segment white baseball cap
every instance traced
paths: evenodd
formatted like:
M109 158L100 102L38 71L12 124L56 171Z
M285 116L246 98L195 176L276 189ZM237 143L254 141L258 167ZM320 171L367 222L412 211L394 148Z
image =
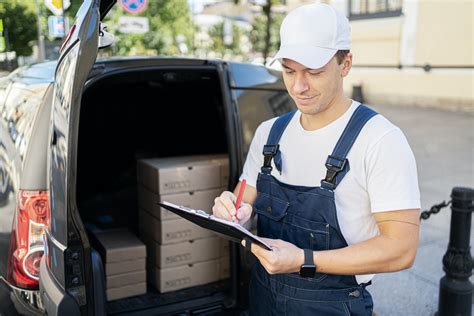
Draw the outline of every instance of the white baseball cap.
M301 6L291 11L284 19L281 25L280 32L281 45L279 50L270 63L270 65L277 59L281 61L284 57L295 61L309 68L314 69L320 68L327 64L331 58L335 55L338 50L349 50L351 45L351 31L349 22L345 15L331 6L326 4L320 4L319 3Z

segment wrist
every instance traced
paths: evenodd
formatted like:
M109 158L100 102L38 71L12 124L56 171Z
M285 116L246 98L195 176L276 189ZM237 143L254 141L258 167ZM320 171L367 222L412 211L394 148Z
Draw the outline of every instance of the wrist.
M304 249L303 252L304 259L304 263L301 266L299 273L300 276L304 278L310 278L314 277L316 272L316 268L317 268L314 262L314 251L311 249Z
M304 249L302 249L298 248L298 253L296 257L296 261L295 272L299 272L301 268L305 261L304 253Z

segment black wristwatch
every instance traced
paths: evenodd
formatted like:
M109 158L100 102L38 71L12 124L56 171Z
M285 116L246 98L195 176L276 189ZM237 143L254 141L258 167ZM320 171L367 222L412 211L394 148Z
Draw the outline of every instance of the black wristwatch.
M316 272L316 266L314 262L313 255L313 251L310 249L304 249L304 262L300 269L299 275L305 278L314 277Z

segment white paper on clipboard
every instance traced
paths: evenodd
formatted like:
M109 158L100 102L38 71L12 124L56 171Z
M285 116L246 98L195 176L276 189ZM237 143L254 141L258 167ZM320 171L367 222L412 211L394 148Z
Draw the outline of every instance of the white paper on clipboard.
M164 201L157 203L164 208L202 227L216 232L225 235L238 242L244 239L248 239L268 250L272 250L271 246L259 237L255 235L237 223L218 218L201 210L197 210Z

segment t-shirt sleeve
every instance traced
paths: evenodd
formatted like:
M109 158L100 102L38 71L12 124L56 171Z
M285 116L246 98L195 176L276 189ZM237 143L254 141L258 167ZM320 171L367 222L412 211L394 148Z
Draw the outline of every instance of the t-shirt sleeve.
M369 149L366 159L367 183L367 187L370 199L372 213L408 209L420 209L420 196L418 182L416 163L414 155L403 132L399 128L391 130L381 137L373 147Z
M247 184L256 187L257 178L260 171L260 169L263 164L263 148L265 140L265 133L266 127L264 122L258 126L255 133L251 143L250 147L243 169L243 171L239 179L241 181L244 179L246 179Z

